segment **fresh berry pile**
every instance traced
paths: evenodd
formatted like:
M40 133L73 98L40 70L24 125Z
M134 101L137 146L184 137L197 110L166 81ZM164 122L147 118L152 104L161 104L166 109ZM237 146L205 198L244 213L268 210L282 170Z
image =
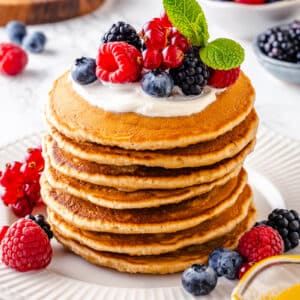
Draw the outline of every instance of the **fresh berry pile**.
M248 271L253 266L258 262L266 258L277 255L281 255L283 252L295 247L299 244L300 224L299 214L295 210L279 209L275 209L269 214L268 219L256 223L253 228L243 234L239 241L237 251L233 251L225 248L217 248L209 255L208 262L208 266L202 265L195 265L185 270L182 276L182 285L186 291L196 296L205 295L209 294L217 285L217 278L221 276L230 280L241 279Z
M44 228L46 223L44 221L43 226L35 220L28 218L26 219L20 219L11 225L10 227L4 226L0 232L0 237L1 261L9 267L22 272L41 269L47 267L51 261L52 257L52 250L49 237L50 228L45 231Z
M209 42L209 35L207 23L202 9L196 0L191 0L195 11L191 12L183 12L179 2L173 1L164 1L164 11L160 17L155 17L144 24L141 29L137 30L130 24L120 21L112 25L102 38L96 59L85 57L77 59L72 67L71 74L74 81L82 85L86 85L98 80L115 84L124 84L134 82L139 82L144 93L154 97L166 97L180 95L200 95L207 86L223 89L233 85L239 77L240 71L240 66L244 59L244 50L239 44L232 40L222 38Z
M271 58L275 59L300 64L300 20L296 20L291 23L286 25L272 28L263 33L258 36L258 46L263 53Z
M23 217L31 213L34 207L42 203L40 192L40 186L39 182L41 173L44 168L44 161L41 148L37 148L35 149L28 149L28 152L24 162L20 162L16 161L12 163L7 164L5 169L0 174L0 185L2 186L3 190L1 197L4 204L11 207L12 210L17 217Z

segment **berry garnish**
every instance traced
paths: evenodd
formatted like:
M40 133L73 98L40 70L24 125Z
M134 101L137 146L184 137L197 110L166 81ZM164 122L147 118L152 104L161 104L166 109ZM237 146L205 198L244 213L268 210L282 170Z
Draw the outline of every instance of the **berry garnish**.
M156 71L151 71L145 74L142 79L141 85L144 92L154 97L167 97L171 94L174 84L172 79L170 75L166 72L158 70L154 70Z
M0 184L4 190L1 196L2 201L5 205L9 205L16 216L21 217L31 213L34 207L42 203L40 192L40 186L39 182L41 174L44 168L44 161L41 152L41 148L34 149L29 149L24 163L18 162L7 164L5 169L0 176Z
M219 248L215 250L210 254L208 262L209 266L213 268L216 272L218 276L223 276L228 279L232 280L238 278L238 272L243 262L243 258L240 255L240 254L235 251L230 250L222 248Z
M73 80L82 85L86 85L91 83L97 80L96 71L96 60L92 58L82 57L80 58L75 60L75 62L73 66L72 65L71 75L73 79Z
M238 275L238 279L241 279L244 275L254 264L255 263L253 263L246 262L242 264L239 270Z
M240 72L240 68L239 67L234 69L228 70L211 70L211 75L208 82L209 85L216 88L225 88L235 83L239 76Z
M49 239L49 240L53 238L53 232L52 232L50 224L47 222L44 216L40 214L33 216L28 214L28 215L25 216L25 219L29 219L33 221L39 225L44 231L47 235Z
M262 225L253 228L249 231L244 234L239 241L238 250L241 255L250 262L257 262L263 259L268 257L282 254L284 249L284 244L282 238L277 231L269 226Z
M2 257L2 262L9 267L17 270L23 272L40 269L47 267L51 261L52 255L52 249L47 235L41 228L41 227L31 220L27 219L20 219L10 226L1 243Z
M0 228L0 244L9 228L9 226L5 226L7 225L3 226Z
M168 41L167 37L167 33L165 29L162 30L155 28L153 29L148 30L144 33L143 37L145 44L148 49L156 50L160 50L164 49L167 45Z
M23 45L27 51L28 51L32 53L40 53L44 51L45 45L47 40L45 34L42 32L35 32L31 34L30 34L25 37L23 41Z
M298 246L299 245L300 229L300 223L299 214L295 210L279 209L275 209L269 214L268 218L267 225L277 230L283 239L285 248L285 252Z
M28 62L28 57L25 51L20 47L14 44L10 43L0 43L0 72L7 75L13 76L18 74L22 72L27 64Z
M151 69L149 70L157 69L161 66L163 59L163 57L161 51L157 50L145 49L142 54L143 56L143 64L146 69Z
M96 73L97 77L101 80L114 83L120 83L133 82L139 79L141 74L142 66L142 56L140 52L135 47L124 42L111 42L103 44L100 48L98 55L96 65L97 63Z
M6 26L6 30L9 38L13 43L21 45L23 40L27 33L26 26L22 22L16 21L10 21Z
M188 52L184 55L184 59L182 64L179 68L171 69L170 72L175 84L180 87L185 95L198 95L202 92L205 85L207 84L209 76L209 72L208 67L204 65L200 59L199 54L199 49L196 47L191 47Z
M141 40L135 29L131 25L121 21L112 25L108 32L105 33L102 39L103 44L104 43L113 42L118 42L123 41L135 47L139 50L141 50L142 44Z
M197 296L208 295L216 286L218 277L215 271L211 267L207 267L203 265L198 264L194 264L189 268L184 271L182 275L182 284L185 290L191 294Z
M165 68L177 68L182 64L184 57L184 53L180 48L176 46L171 45L167 47L162 51L163 59L163 63Z

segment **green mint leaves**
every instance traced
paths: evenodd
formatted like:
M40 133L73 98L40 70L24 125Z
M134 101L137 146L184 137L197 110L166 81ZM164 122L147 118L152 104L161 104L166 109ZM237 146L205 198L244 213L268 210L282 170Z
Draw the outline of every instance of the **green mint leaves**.
M245 56L244 49L236 42L230 39L220 38L211 42L204 48L200 49L200 57L203 62L208 66L214 69L219 70L228 70L240 66L243 61Z
M163 0L164 8L172 24L195 46L201 47L200 52L201 60L208 66L217 70L228 70L240 66L243 61L245 56L244 49L236 42L230 39L220 38L208 43L209 35L206 19L202 9L196 0Z
M195 46L205 46L209 38L208 28L205 16L202 9L196 0L163 0L164 8L172 24Z

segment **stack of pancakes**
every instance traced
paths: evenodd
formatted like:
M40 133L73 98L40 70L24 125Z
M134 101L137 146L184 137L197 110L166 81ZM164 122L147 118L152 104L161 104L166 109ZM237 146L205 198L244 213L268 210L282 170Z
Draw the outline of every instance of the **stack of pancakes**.
M254 90L248 78L242 73L235 84L217 96L217 100L201 112L182 117L149 117L132 113L116 113L105 111L90 104L73 91L68 72L56 81L50 95L46 115L50 130L44 139L43 148L46 164L41 182L43 199L48 209L48 217L57 240L67 248L93 263L126 272L153 273L171 273L180 271L195 263L204 263L211 251L218 247L235 248L241 234L253 225L256 213L252 201L252 192L247 182L247 175L243 167L244 158L254 149L258 118L254 109Z

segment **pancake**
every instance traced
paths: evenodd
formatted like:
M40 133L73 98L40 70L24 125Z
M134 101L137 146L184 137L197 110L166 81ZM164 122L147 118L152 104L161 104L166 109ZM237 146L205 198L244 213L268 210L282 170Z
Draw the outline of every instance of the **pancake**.
M251 187L247 186L239 197L235 204L217 216L206 221L195 227L173 233L158 234L130 235L95 232L81 230L69 224L50 210L48 210L48 220L52 227L54 226L56 231L60 234L81 244L98 251L102 251L118 253L122 253L130 255L158 255L163 253L172 252L185 247L198 244L202 244L226 234L234 229L242 220L246 218L250 206L252 201Z
M235 249L242 234L253 226L255 222L256 214L254 206L251 206L247 217L229 233L219 238L213 240L204 244L187 247L174 252L152 256L131 256L124 254L119 254L94 250L62 235L53 228L56 239L68 249L76 254L81 256L90 262L97 265L112 268L122 272L137 273L160 274L165 274L179 272L189 267L195 263L206 263L209 255L213 250L219 247L225 247L229 249Z
M224 92L218 95L216 100L201 112L189 116L179 117L148 117L143 115L132 113L116 113L105 111L88 103L73 90L71 82L69 78L69 71L55 81L53 88L49 95L49 99L46 111L46 117L49 123L60 132L73 140L90 142L108 146L114 146L127 149L140 150L173 149L171 148L184 147L206 141L215 139L219 136L231 130L243 121L251 111L254 103L255 93L250 81L242 71L238 80Z
M77 227L85 230L127 234L134 233L138 234L143 233L165 233L178 231L193 227L221 213L228 208L233 206L244 189L246 182L246 178L240 175L235 181L234 179L222 186L216 187L210 192L186 201L176 204L167 205L153 208L133 209L116 210L98 206L90 202L75 197L61 190L57 190L52 188L43 176L41 179L41 192L42 198L47 207L67 222Z
M127 209L151 207L156 207L162 205L172 204L180 202L208 192L212 190L215 187L223 185L231 179L239 174L241 167L237 168L223 177L210 183L180 189L166 190L142 190L130 192L123 191L109 187L96 185L77 180L71 177L68 177L57 171L50 166L49 160L46 156L46 161L44 173L45 178L54 189L63 190L74 196L104 207L115 209ZM246 176L245 170L242 170L242 176Z
M52 167L65 175L90 183L95 184L114 187L119 189L128 190L153 189L173 189L186 187L211 182L220 178L231 172L235 169L241 166L246 157L253 149L255 145L255 140L253 140L239 153L235 156L213 165L204 167L195 168L168 169L156 167L147 167L135 165L129 166L122 166L103 165L79 159L59 148L55 141L50 136L46 136L44 140L44 150L49 158Z
M255 137L258 124L258 118L254 109L244 121L230 131L212 141L205 142L189 146L185 148L178 148L165 150L149 151L135 151L123 149L116 147L105 146L98 144L85 142L79 143L59 133L55 128L50 126L49 130L52 137L56 142L60 148L71 154L84 160L91 161L101 164L115 165L119 166L128 165L141 165L153 167L173 168L196 167L211 165L227 158L233 157L245 147Z

